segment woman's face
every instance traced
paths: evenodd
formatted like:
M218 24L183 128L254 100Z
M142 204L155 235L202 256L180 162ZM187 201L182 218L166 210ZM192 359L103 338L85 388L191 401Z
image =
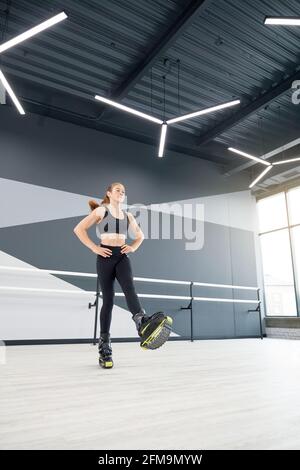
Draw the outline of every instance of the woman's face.
M109 196L111 201L112 201L120 203L124 201L125 197L125 190L124 186L119 185L115 185L117 186L114 186L111 192L108 192L108 196Z

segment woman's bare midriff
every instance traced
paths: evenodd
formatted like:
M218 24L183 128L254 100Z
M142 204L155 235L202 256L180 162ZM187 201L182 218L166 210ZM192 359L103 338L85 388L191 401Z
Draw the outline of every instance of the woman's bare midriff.
M104 235L106 236L101 236L101 243L106 245L115 246L121 246L125 244L125 235L113 234L110 235L112 236Z

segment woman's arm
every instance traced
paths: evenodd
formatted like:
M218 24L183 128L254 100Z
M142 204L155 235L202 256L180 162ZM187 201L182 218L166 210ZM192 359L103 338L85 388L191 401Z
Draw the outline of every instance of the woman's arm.
M87 216L78 223L73 230L82 243L89 248L95 253L95 249L99 248L97 244L96 244L88 237L87 230L94 224L98 222L104 217L105 208L100 206L95 209Z
M144 234L139 226L136 221L136 220L132 214L128 212L129 222L130 222L129 225L135 235L135 240L131 244L130 246L132 247L133 251L136 251L139 246L140 246L144 239Z

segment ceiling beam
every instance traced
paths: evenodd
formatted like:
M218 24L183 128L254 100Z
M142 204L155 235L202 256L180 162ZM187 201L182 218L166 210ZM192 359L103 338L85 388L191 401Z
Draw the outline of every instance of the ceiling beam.
M111 100L120 100L125 97L140 79L147 74L159 56L165 53L196 19L204 9L208 7L212 2L212 0L191 0L189 4L181 14L175 23L171 25L166 33L158 39L152 48L135 68L131 70L121 85L114 90L109 97ZM107 108L104 106L98 117L98 121L102 118Z
M293 82L300 79L300 70L295 73L275 86L271 87L268 91L260 95L258 98L251 102L243 108L236 112L229 118L221 122L211 129L196 139L196 147L204 144L227 131L231 128L235 126L248 117L252 114L258 111L272 101L282 95L291 88Z

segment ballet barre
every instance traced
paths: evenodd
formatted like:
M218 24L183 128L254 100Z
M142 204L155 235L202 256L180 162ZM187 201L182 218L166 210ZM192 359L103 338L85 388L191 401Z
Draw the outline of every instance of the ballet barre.
M257 312L259 316L260 338L263 339L261 307L260 292L260 288L249 286L209 283L190 281L137 277L133 277L134 281L138 282L142 282L179 285L184 285L189 286L189 296L158 294L136 294L141 298L147 298L171 300L185 300L189 301L188 306L179 308L182 310L190 310L190 339L194 342L193 325L193 302L197 301L214 302L223 302L238 303L255 304L256 308L247 310L248 313L253 312ZM95 307L94 335L93 342L95 346L97 339L97 330L99 303L99 299L102 295L100 288L100 281L97 274L68 271L41 269L5 266L0 266L0 270L14 271L19 272L30 272L38 274L42 273L91 278L97 278L96 294L94 291L64 289L38 288L11 286L0 286L0 290L14 291L64 294L79 295L95 295L95 300L93 304L89 301L88 308ZM193 286L204 287L210 287L241 290L250 290L255 291L257 295L257 299L239 299L216 297L209 297L193 296ZM125 297L125 293L114 293L118 297Z

